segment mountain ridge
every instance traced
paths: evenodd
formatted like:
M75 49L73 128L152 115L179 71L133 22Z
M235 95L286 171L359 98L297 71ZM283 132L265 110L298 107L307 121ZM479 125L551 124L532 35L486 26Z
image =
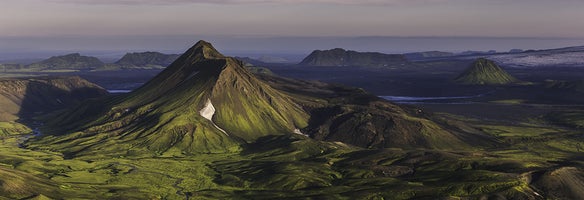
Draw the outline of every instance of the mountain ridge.
M328 50L316 50L302 60L298 65L307 66L348 66L371 67L390 67L396 65L400 65L408 62L405 56L400 54L386 54L375 52L359 52L350 50L346 50L341 48L335 48Z

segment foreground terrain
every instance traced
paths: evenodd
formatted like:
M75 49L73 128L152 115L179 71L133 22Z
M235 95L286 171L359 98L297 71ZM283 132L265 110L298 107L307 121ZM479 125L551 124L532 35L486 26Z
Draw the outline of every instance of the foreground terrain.
M531 84L486 86L482 85L460 85L451 80L463 71L470 62L462 61L415 63L409 69L365 70L346 67L337 68L273 67L274 72L298 78L322 80L360 86L389 99L399 96L466 96L487 93L468 99L444 99L403 102L398 106L359 89L313 81L303 81L267 75L253 75L244 69L242 64L215 51L210 44L201 41L190 51L149 83L129 94L113 95L91 100L55 114L32 116L28 120L44 122L41 135L31 126L2 135L0 146L0 196L9 199L328 199L417 199L484 198L507 199L577 199L584 196L584 139L583 135L584 113L580 106L579 93L563 85L545 84L546 72L534 73L510 71L515 77ZM200 111L209 105L212 101L215 113L207 120ZM258 113L271 116L286 112L288 120L268 119ZM88 79L107 80L93 73ZM143 78L136 77L126 81L132 84ZM234 118L240 126L228 126ZM573 73L555 78L568 79ZM238 103L228 102L238 98Z

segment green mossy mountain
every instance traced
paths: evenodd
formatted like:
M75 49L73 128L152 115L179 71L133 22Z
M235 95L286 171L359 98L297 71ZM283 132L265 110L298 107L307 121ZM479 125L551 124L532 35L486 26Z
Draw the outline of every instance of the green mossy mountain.
M174 151L185 153L215 153L237 151L243 143L268 135L292 134L295 129L306 127L309 115L287 95L274 89L258 79L244 67L243 63L233 58L223 56L205 41L200 41L180 57L171 65L143 86L124 96L83 105L70 112L62 113L51 125L58 128L47 133L56 134L73 133L59 137L54 137L52 143L66 143L66 149L71 153L88 149L96 149L116 146L112 152L125 153L130 151L135 147L142 147L154 152L160 153Z
M104 66L105 64L97 58L88 56L83 56L78 53L69 54L60 56L54 56L47 59L27 66L27 68L38 70L61 70L65 69L72 70L87 70L99 68Z
M334 48L336 49L324 50L316 50L314 51L300 62L299 65L306 66L348 66L371 67L387 67L399 65L403 64L408 62L404 55L392 54L386 54L374 52L360 52L348 50L348 51L341 48Z
M519 81L504 70L493 61L484 58L480 58L475 61L462 73L455 79L455 81L462 84L473 85L503 85L517 82Z
M125 54L122 58L115 62L116 65L120 65L123 68L164 68L168 66L178 58L181 54L165 54L158 52L137 52L133 53L129 53Z

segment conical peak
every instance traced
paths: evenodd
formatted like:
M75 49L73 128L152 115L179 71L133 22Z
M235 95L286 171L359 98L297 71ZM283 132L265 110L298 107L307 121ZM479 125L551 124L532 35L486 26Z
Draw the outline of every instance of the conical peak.
M224 58L225 56L218 52L212 45L212 44L206 41L202 40L200 40L192 47L186 53L187 55L192 56L199 56L208 59L213 59Z

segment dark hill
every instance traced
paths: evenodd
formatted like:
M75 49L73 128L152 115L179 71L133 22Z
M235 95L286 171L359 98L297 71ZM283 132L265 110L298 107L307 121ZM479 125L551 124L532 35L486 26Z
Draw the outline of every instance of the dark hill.
M455 79L455 81L462 84L475 85L502 85L509 84L519 81L510 75L494 62L490 60L482 58L480 58L475 61L462 73Z
M96 57L83 56L78 53L72 53L74 54L69 54L61 56L54 56L50 58L27 66L29 68L39 70L59 70L63 69L82 70L88 70L98 68L106 65Z
M86 99L100 97L108 93L104 89L79 77L41 77L37 78L20 78L0 79L0 135L23 133L27 128L14 121L21 120L36 116L43 112L48 112L53 111L77 104Z
M123 67L121 68L142 68L146 67L151 68L163 68L168 66L178 58L181 54L165 54L157 52L142 52L138 53L128 53L124 55L121 59L114 63Z
M298 64L305 66L350 66L373 67L386 67L400 65L407 62L407 60L404 55L390 54L385 54L374 52L363 52L349 51L339 48L334 49L321 51L322 50L315 50L301 62Z

